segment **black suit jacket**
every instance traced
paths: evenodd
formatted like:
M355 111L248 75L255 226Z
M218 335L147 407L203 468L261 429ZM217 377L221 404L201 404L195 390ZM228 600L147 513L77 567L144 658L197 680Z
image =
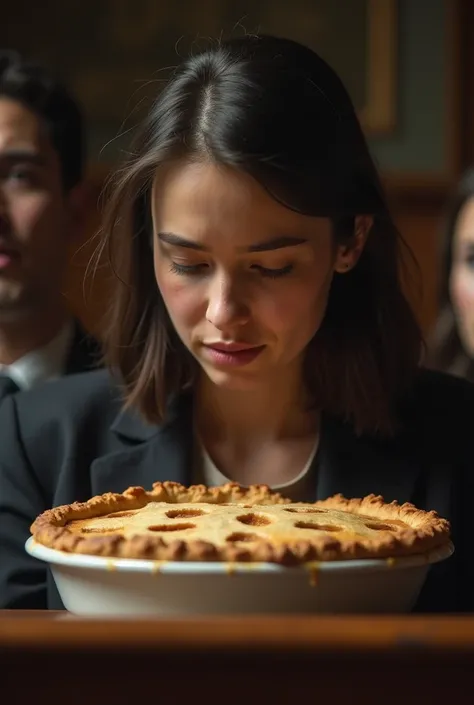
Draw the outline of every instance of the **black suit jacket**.
M105 370L69 377L50 383L47 396L37 389L7 398L0 408L0 608L61 608L62 604L51 577L44 564L28 556L24 550L31 522L45 509L111 491L121 492L132 484L150 488L154 481L173 480L186 484L192 482L192 394L183 394L170 406L166 423L158 427L147 425L133 412L122 412L120 394ZM427 371L421 372L410 396L401 409L402 429L393 439L385 440L369 436L357 437L349 425L329 416L323 416L314 499L340 492L349 497L359 497L372 493L381 494L386 500L413 501L420 509L434 509L452 522L452 534L456 549L454 556L432 568L417 606L418 611L443 612L473 611L474 605L474 549L472 537L474 387L462 380Z

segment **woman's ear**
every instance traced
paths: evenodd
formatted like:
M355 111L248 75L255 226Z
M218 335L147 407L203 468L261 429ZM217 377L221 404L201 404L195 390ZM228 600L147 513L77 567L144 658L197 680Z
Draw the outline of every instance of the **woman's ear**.
M354 224L354 233L347 243L338 245L336 258L334 266L334 270L339 273L344 273L349 271L355 267L363 251L370 231L373 224L373 216L365 215L360 215L355 217Z

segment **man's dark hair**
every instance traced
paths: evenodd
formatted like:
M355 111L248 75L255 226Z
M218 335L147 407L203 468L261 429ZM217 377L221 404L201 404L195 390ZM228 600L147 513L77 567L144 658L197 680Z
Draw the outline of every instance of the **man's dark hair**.
M21 103L38 116L44 125L60 161L64 188L67 192L82 179L85 159L84 121L81 111L77 103L63 84L58 81L46 67L25 58L15 51L0 50L0 97L8 97Z

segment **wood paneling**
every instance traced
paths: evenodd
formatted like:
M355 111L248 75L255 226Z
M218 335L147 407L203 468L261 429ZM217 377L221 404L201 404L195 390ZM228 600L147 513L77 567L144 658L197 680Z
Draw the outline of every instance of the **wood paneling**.
M412 252L418 265L419 271L413 273L413 286L409 292L411 301L426 336L432 330L438 311L438 279L439 259L438 234L441 226L442 208L441 204L432 203L407 206L401 207L395 211L394 215L401 234Z

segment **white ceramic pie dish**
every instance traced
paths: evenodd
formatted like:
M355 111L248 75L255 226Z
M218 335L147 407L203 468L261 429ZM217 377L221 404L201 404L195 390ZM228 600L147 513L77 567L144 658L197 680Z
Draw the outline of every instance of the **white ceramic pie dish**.
M68 553L48 548L35 542L32 536L24 546L30 555L49 564L64 605L72 613L84 616L171 616L207 614L304 613L408 613L415 603L431 564L449 558L454 549L451 544L426 554L387 560L352 560L320 563L294 568L287 568L267 563L251 564L247 563L163 562L144 560L107 558Z

